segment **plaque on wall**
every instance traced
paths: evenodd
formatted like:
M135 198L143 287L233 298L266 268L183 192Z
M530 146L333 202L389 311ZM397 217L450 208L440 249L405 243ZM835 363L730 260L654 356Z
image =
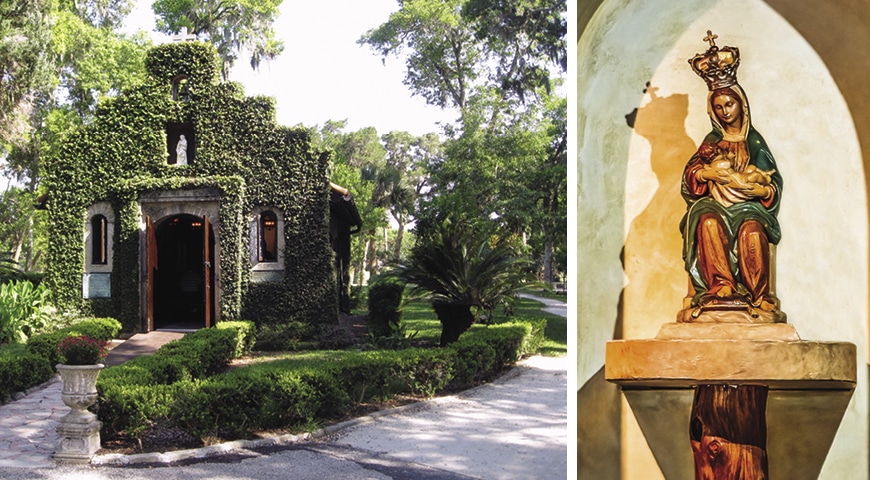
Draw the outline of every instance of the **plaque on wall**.
M83 294L83 298L87 299L98 298L111 298L111 273L85 273L83 276L82 288Z
M283 281L284 274L284 270L253 270L251 273L251 278L252 282L257 283L275 282L279 282Z

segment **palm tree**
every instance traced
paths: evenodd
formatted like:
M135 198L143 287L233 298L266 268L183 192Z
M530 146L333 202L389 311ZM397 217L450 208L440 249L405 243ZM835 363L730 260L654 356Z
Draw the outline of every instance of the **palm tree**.
M403 281L414 286L410 294L426 293L442 325L440 344L444 346L453 342L474 323L473 307L479 313L483 312L491 319L494 308L504 300L516 293L530 279L529 268L531 261L519 253L510 241L472 231L464 224L447 220L439 225L433 234L420 240L412 250L408 263L397 267L394 273Z
M13 281L27 280L27 276L16 259L13 257L13 252L0 252L0 283L7 283Z

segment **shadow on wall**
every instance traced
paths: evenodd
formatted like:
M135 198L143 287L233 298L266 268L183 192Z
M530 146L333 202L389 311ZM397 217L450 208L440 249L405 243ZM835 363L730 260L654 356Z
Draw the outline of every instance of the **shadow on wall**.
M648 85L644 92L651 96L650 102L625 116L629 126L651 145L649 164L658 182L658 187L646 207L631 223L624 247L623 266L628 282L623 292L617 325L625 325L624 337L633 338L654 336L661 324L675 321L688 285L682 259L682 241L679 229L679 222L687 208L679 193L683 169L697 147L684 128L688 112L688 94L673 94L666 97L658 97L656 88ZM632 178L627 178L626 191L631 189ZM630 318L627 325L622 318Z
M652 96L650 102L625 116L629 127L649 142L651 147L650 165L659 185L647 206L631 223L621 257L628 283L620 294L613 339L635 336L631 327L626 331L625 320L627 316L634 325L645 325L654 327L653 336L661 323L674 322L688 284L682 261L682 243L678 224L685 211L685 204L680 195L680 184L684 166L695 151L696 146L685 130L685 120L688 113L688 95L681 93L659 98L655 86L644 90ZM603 367L578 390L578 479L621 479L622 409L621 392L617 386L605 381ZM626 187L630 187L632 179L626 178Z

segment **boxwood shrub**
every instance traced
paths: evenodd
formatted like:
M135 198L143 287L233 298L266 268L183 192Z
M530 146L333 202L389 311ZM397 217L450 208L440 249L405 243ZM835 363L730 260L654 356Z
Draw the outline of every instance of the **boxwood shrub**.
M57 344L65 338L69 336L86 335L97 340L108 341L116 337L122 327L120 322L113 318L90 318L82 320L74 325L57 330L53 332L36 335L28 339L27 346L30 352L47 359L52 370L61 360L57 350Z
M224 321L216 324L215 327L219 330L235 330L236 340L234 358L243 356L251 351L256 342L256 325L250 321Z
M8 401L13 393L19 392L47 381L52 376L52 368L48 359L30 352L25 345L17 344L0 345L0 404Z
M224 367L230 360L240 357L249 352L254 340L255 326L251 321L219 322L216 327L198 330L166 344L152 355L137 357L117 366L105 369L98 379L98 386L108 387L115 384L132 385L171 384L178 381L202 378L212 375Z
M401 308L405 284L397 279L390 277L381 277L368 288L368 307L369 323L372 334L378 337L389 336L400 330L402 313Z
M521 356L527 356L538 352L546 337L545 332L547 325L547 320L543 318L536 318L532 319L524 318L517 321L520 323L524 323L528 325L530 329L528 334L524 335L522 344L518 353Z
M453 361L454 374L449 385L454 389L464 388L484 380L494 373L496 353L494 346L489 344L485 338L468 338L470 333L466 333L465 337L454 343L451 348L456 352Z
M235 369L227 374L197 382L184 382L175 392L176 398L168 414L170 422L199 437L208 435L243 436L253 429L274 428L302 423L317 418L328 418L346 411L349 404L348 398L336 378L323 371L314 368L292 369L271 368L265 365L255 368Z
M547 321L540 319L519 319L506 323L488 326L476 325L462 335L458 341L451 344L451 348L457 352L454 361L454 375L447 387L451 389L462 389L483 381L489 380L524 356L536 353L545 338L544 333Z
M104 425L104 433L110 436L122 431L135 438L156 424L177 426L201 438L207 436L232 437L246 436L257 430L288 427L341 416L358 404L406 393L430 396L450 388L464 388L492 377L530 351L523 349L541 342L527 337L544 335L541 321L521 321L499 325L474 327L450 347L429 349L416 348L394 351L321 351L264 361L215 375L218 356L227 359L237 353L221 334L219 329L202 330L166 345L153 356L135 359L120 366L106 369L98 380L98 414ZM225 330L237 333L244 329L227 326Z
M117 366L106 368L98 378L98 414L108 432L126 430L135 435L149 426L153 419L167 417L170 405L176 401L183 401L191 395L191 385L197 385L196 381L215 374L232 360L246 354L255 341L254 335L255 327L251 321L219 322L215 328L201 329L164 345L151 356L138 357Z

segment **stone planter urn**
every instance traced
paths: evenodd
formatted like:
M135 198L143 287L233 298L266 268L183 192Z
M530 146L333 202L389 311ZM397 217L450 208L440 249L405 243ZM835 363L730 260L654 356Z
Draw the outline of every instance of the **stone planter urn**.
M100 436L99 432L102 425L95 415L87 410L97 399L96 381L100 371L104 368L104 364L82 365L72 365L58 364L56 368L63 382L62 401L71 408L70 413L63 417L56 430L58 438L55 460L60 463L89 463L93 456L100 447Z

